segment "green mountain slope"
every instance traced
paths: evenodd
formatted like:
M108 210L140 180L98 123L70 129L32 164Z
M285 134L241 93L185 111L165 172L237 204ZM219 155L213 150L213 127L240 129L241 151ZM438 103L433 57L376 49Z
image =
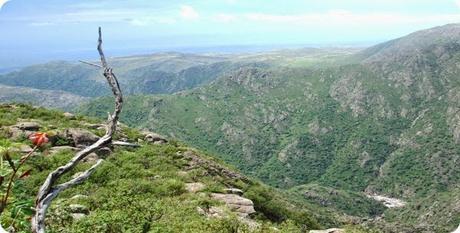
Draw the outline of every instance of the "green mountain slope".
M225 74L230 73L247 66L265 68L286 64L311 66L317 64L319 59L325 62L331 62L341 55L351 53L353 49L303 49L299 50L286 50L262 53L219 55L203 55L172 53L160 53L151 55L111 58L110 63L114 64L119 80L122 85L125 94L147 94L172 93L189 89L206 84ZM57 97L64 91L74 95L78 99L89 97L95 97L108 95L109 91L105 85L105 81L101 77L99 70L85 64L66 62L51 62L46 64L31 66L12 72L0 75L0 84L12 88L23 88L12 97L7 96L1 99L3 103L14 100L27 103L34 102L29 93L39 90L47 90L43 93L55 93ZM67 106L54 101L45 101L38 103L45 107L66 108L73 107L72 103Z
M115 146L111 155L99 151L89 159L77 166L73 173L64 177L69 178L76 173L86 169L99 158L105 158L103 164L86 182L62 193L52 205L48 213L49 232L288 232L302 232L320 227L316 219L321 213L306 205L288 201L284 193L241 175L214 159L194 149L176 142L162 143L151 143L144 141L139 149ZM17 231L26 232L28 227L27 220L31 214L30 210L18 213L14 206L18 203L31 205L39 186L51 170L63 164L72 157L78 146L75 137L80 137L73 133L71 138L66 138L66 132L86 132L85 134L103 135L103 129L97 129L101 122L80 117L67 117L61 112L21 105L0 105L0 147L19 142L19 150L11 150L13 159L19 158L30 144L25 135L32 129L50 133L50 142L26 163L24 170L31 169L30 176L23 179L14 187L11 207L1 216L2 226L13 224ZM143 141L144 136L139 131L122 126L114 138L132 141ZM20 122L33 122L34 128L17 133L21 126L14 126ZM236 199L227 205L214 197L219 196ZM322 224L336 224L331 218L322 215ZM244 201L241 207L235 200ZM250 212L249 216L241 215L245 211ZM254 207L255 212L250 211Z
M235 64L228 61L228 58L215 56L202 56L189 54L169 53L145 56L114 58L111 62L116 66L120 81L125 87L125 93L134 94L173 93L177 91L194 87L213 79L221 73L234 68L245 64ZM107 95L109 91L105 86L99 74L99 70L84 64L65 62L52 62L46 64L27 67L21 70L2 75L0 75L0 83L5 85L27 87L38 89L67 91L80 96L91 97Z
M312 183L347 191L374 193L402 198L412 204L441 193L455 193L460 183L460 42L460 27L456 25L448 25L419 32L370 48L357 54L339 57L330 62L319 59L302 66L296 59L288 61L291 65L273 68L247 67L218 79L203 87L169 96L147 97L143 96L133 97L131 109L142 109L142 113L126 113L125 119L139 125L182 140L190 144L209 151L248 174L254 176L275 187L286 188ZM412 226L428 221L436 225L422 225L420 229L427 231L437 231L440 225L446 231L454 228L457 223L446 218L434 218L433 211L443 213L457 219L460 215L457 196L453 196L448 207L419 208L417 215L428 215L425 219L403 219L404 211L387 210L400 217L388 218L388 222L399 219ZM104 109L104 101L94 101L88 107Z

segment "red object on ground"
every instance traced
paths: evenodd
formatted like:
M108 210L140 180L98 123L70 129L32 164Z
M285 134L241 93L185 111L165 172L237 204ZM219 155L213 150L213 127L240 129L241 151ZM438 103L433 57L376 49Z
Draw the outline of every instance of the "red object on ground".
M30 135L29 138L32 142L33 144L37 146L41 146L49 141L49 140L46 133L42 133L38 132Z

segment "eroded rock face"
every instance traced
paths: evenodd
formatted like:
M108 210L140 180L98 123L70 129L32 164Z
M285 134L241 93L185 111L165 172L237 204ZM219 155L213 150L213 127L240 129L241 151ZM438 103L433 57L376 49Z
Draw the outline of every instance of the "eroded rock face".
M224 202L227 207L232 211L243 217L246 217L255 212L254 206L253 202L249 199L240 196L235 194L230 194L212 193L211 196L212 199Z

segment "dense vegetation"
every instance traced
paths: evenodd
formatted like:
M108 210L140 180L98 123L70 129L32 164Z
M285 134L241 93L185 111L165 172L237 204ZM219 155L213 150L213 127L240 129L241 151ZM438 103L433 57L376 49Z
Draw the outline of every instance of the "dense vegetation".
M452 216L460 216L457 197L441 207L423 208L411 208L412 204L441 193L446 196L458 189L460 181L460 94L460 25L449 25L415 33L408 36L373 47L357 54L335 59L335 63L319 59L314 65L302 64L298 59L283 61L283 65L272 68L248 67L224 76L203 87L174 95L153 97L137 96L133 97L131 109L143 109L141 116L128 113L123 117L137 127L145 127L176 138L217 155L227 162L275 187L290 188L304 184L313 183L349 192L377 193L402 198L410 203L408 208L415 209L418 215L432 216L436 213ZM415 225L426 231L440 230L433 225L420 224L427 219L404 218L405 210L388 210L387 222ZM445 218L427 217L430 221L443 226L445 231L453 229L456 223ZM96 100L82 109L86 114L85 108L108 109L103 100ZM380 209L372 209L366 213L378 213ZM346 211L338 202L336 208Z
M230 178L224 173L217 173L210 167L203 165L192 169L188 169L189 159L182 154L191 151L212 165L221 166L219 162L193 149L174 142L162 145L153 145L144 142L139 150L120 147L114 148L114 153L108 156L102 166L84 183L62 193L49 210L48 226L50 232L232 232L301 232L302 230L320 227L315 218L315 213L302 204L294 205L287 200L282 193L257 181L242 177L241 179ZM31 169L30 176L20 180L13 190L13 199L7 212L1 216L2 226L12 225L27 232L32 203L38 188L50 171L63 164L74 155L71 150L62 150L56 153L51 153L52 149L49 145L42 148L39 154L35 155L26 164L25 170ZM0 105L0 146L15 144L31 145L25 137L14 139L10 138L7 128L21 119L40 123L42 130L52 134L68 128L85 128L99 135L103 132L91 128L89 123L98 123L96 121L79 117L72 119L64 117L62 112L45 110L24 105ZM229 187L238 188L244 191L244 197L251 199L257 212L250 218L257 223L258 227L250 227L235 214L229 211L223 218L205 217L197 211L198 207L205 209L211 206L220 206L220 202L210 199L210 193L218 193ZM87 207L87 216L76 220L71 213L72 205ZM201 192L187 192L185 185L191 182L201 182L207 187ZM120 132L134 141L142 138L138 131L124 127ZM74 174L89 167L92 162L84 162L75 169ZM13 154L14 158L22 156L19 150ZM17 213L18 207L17 203L21 203L21 212ZM63 178L68 179L72 173Z

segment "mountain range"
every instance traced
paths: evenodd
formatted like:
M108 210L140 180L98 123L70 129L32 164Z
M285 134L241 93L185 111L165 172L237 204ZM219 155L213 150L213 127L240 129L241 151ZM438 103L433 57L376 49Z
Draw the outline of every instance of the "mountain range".
M204 55L171 53L115 58L110 61L115 68L124 91L128 95L122 121L134 127L150 130L184 142L216 156L245 174L281 190L291 199L317 208L328 223L358 223L388 232L450 232L460 224L460 86L460 24L451 24L421 31L365 49L343 48L287 50L259 53L223 55ZM64 62L55 62L29 67L0 76L0 88L18 88L20 94L0 96L2 101L26 101L51 107L73 109L82 114L95 117L106 117L106 113L112 106L98 70L84 64ZM376 201L377 197L391 197L405 204L398 207L387 207ZM48 93L56 93L55 98L70 99L65 107L48 98ZM34 96L41 96L43 101L33 102Z

